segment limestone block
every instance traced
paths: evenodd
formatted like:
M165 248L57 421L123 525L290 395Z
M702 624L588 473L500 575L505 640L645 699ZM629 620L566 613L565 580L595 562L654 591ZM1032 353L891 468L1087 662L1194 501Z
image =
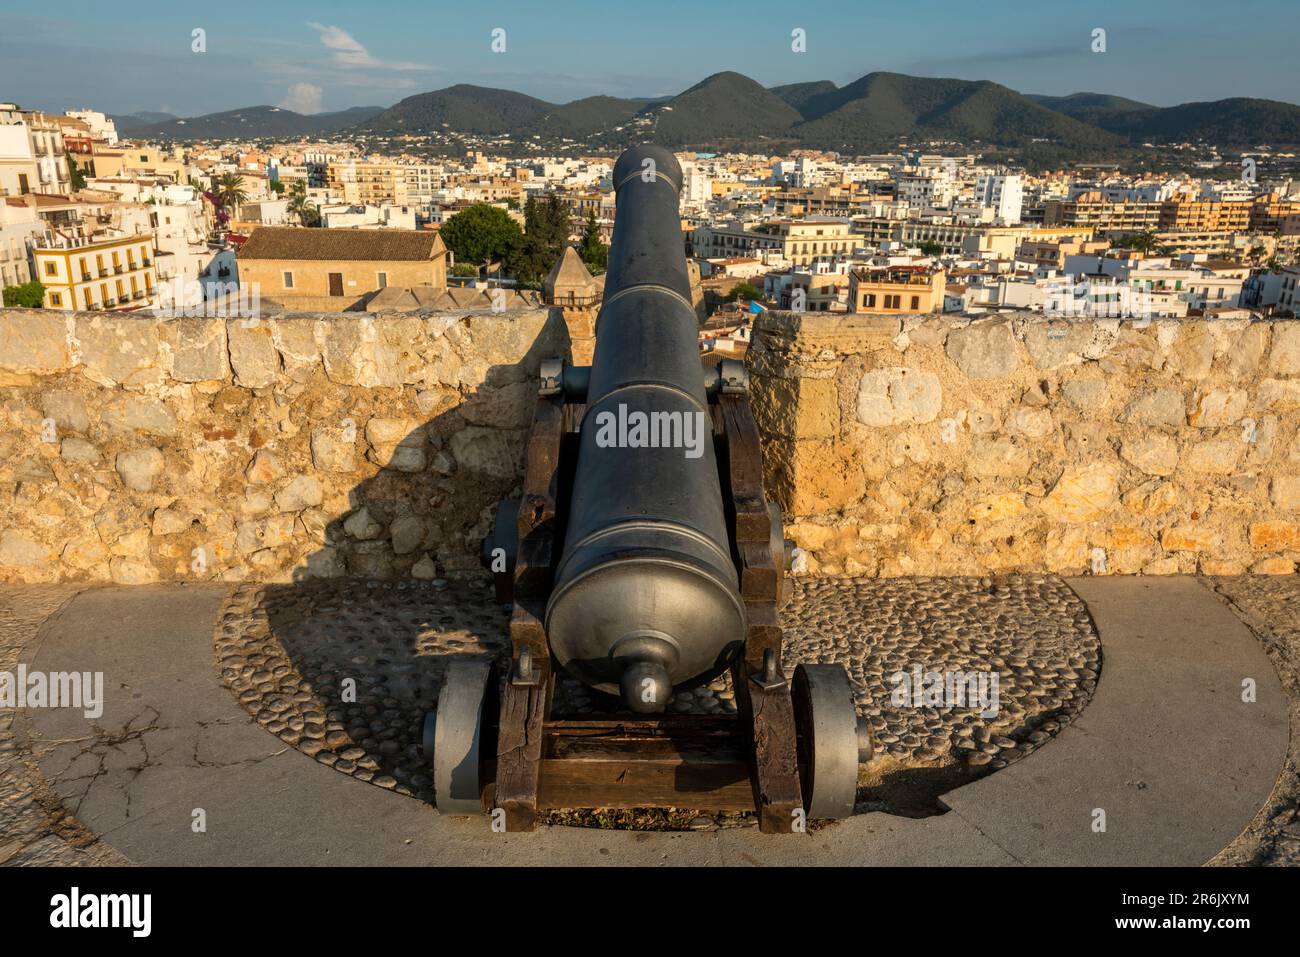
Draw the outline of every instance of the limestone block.
M1081 465L1068 467L1041 503L1042 510L1051 517L1061 521L1074 523L1092 521L1106 514L1117 502L1118 466L1111 462L1092 462Z
M219 380L227 380L231 374L227 348L225 320L213 318L182 318L175 321L176 337L174 342L171 374L173 379L182 382L193 382Z
M858 389L856 413L858 421L867 426L878 427L931 422L937 418L942 404L942 390L938 376L932 372L902 367L871 369L863 375ZM824 397L821 403L813 401L814 406L828 404ZM830 402L835 398L832 392ZM809 383L815 380L802 380Z
M245 319L231 319L226 321L226 331L231 365L234 372L236 384L246 388L262 388L275 384L280 370L280 360L272 339L272 331L268 323L259 321L255 322Z
M63 314L49 310L26 310L3 308L0 312L0 370L17 373L49 374L66 370L70 366L71 356L67 340L67 324Z
M1145 432L1137 436L1127 438L1121 443L1120 454L1123 459L1142 471L1151 475L1166 476L1173 474L1177 467L1178 459L1178 445L1173 437L1159 432Z
M164 466L163 455L159 449L150 447L121 452L116 456L115 467L127 488L137 491L146 492L151 490L157 477L161 474Z
M1017 343L1009 321L977 321L964 328L954 329L949 333L945 348L946 353L959 367L966 376L973 379L991 379L1012 375L1018 364Z

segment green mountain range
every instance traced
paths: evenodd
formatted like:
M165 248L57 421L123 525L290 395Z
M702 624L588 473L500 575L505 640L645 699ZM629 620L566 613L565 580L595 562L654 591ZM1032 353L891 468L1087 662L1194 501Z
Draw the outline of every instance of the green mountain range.
M1079 93L1068 96L1026 95L989 81L917 77L876 71L842 87L826 80L766 87L739 73L724 72L712 75L671 98L646 99L594 96L559 105L513 91L462 84L405 98L387 109L369 107L310 116L265 106L152 124L130 131L134 136L191 139L294 136L345 131L374 138L410 134L449 138L489 137L549 147L571 141L606 150L647 139L674 148L775 150L799 147L855 152L896 148L899 144L956 143L969 147L1018 147L1095 152L1146 143L1195 142L1227 147L1300 145L1300 106L1270 100L1237 98L1163 108L1108 94Z

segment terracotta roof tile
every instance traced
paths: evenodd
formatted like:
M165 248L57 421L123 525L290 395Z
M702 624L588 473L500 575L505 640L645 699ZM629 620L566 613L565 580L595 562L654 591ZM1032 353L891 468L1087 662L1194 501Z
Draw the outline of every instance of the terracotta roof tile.
M436 232L384 229L370 230L276 227L263 226L256 229L239 251L238 259L373 261L379 262L432 260L445 254L445 246Z

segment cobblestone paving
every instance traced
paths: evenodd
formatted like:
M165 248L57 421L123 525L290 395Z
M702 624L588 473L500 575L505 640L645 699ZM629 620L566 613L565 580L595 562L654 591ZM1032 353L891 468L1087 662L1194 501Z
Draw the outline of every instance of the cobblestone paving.
M14 866L83 865L119 865L131 863L119 853L103 843L70 813L45 781L15 725L16 713L11 709L0 709L0 865ZM79 586L8 586L0 591L0 670L12 673L26 650L35 641L40 624L75 596Z
M1093 692L1100 667L1100 644L1085 606L1062 581L1050 576L1020 576L1002 579L800 580L784 616L788 661L836 661L847 665L860 710L872 723L877 752L861 782L860 810L885 809L918 814L935 813L934 796L973 777L999 769L1037 749L1079 712ZM431 778L416 748L423 713L435 707L447 658L457 655L508 656L507 615L481 582L372 582L336 580L235 588L216 626L216 653L222 678L244 707L271 733L339 771L401 793L431 800ZM985 716L976 705L952 707L924 699L895 703L892 675L919 673L997 675L997 713ZM678 711L735 712L727 678L707 686L679 695L669 706ZM567 679L556 689L556 711L586 713L608 706L610 700Z
M1273 791L1248 828L1213 860L1214 864L1300 866L1300 575L1214 578L1204 582L1231 606L1260 639L1289 697L1290 739L1286 760Z

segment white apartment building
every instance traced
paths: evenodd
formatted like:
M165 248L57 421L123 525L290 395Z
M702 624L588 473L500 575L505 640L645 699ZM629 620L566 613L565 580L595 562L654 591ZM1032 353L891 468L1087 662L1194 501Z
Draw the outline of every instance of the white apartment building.
M990 175L977 177L975 189L975 201L981 207L991 209L994 222L1000 225L1017 225L1021 219L1023 196L1022 178L1018 175Z
M0 198L0 288L22 285L32 280L28 254L46 228L34 208L21 198Z
M411 230L416 229L416 208L411 205L385 204L376 205L325 204L320 207L322 226L335 229L342 228L389 228Z
M1167 295L1182 301L1191 309L1224 308L1236 307L1242 305L1242 291L1246 281L1244 277L1193 264L1178 265L1166 258L1124 260L1087 255L1071 255L1066 257L1063 272L1077 279L1106 277L1121 286L1150 295Z
M16 197L33 191L38 181L38 173L28 131L25 123L0 124L0 196Z
M681 211L693 210L703 210L712 197L712 178L698 163L684 159L680 164L683 172L683 180L680 201Z
M895 197L914 208L937 208L944 209L950 206L957 191L955 180L949 172L941 167L926 167L915 172L902 174L895 177Z
M1285 311L1300 316L1300 265L1292 265L1281 269L1281 281L1277 301L1277 311Z
M42 113L17 109L13 103L0 103L0 154L0 185L8 195L19 195L26 192L53 194L67 193L70 189L70 177L61 128L53 119Z
M118 144L118 135L114 121L103 113L87 109L67 111L66 115L86 123L95 139L104 140L110 147Z

